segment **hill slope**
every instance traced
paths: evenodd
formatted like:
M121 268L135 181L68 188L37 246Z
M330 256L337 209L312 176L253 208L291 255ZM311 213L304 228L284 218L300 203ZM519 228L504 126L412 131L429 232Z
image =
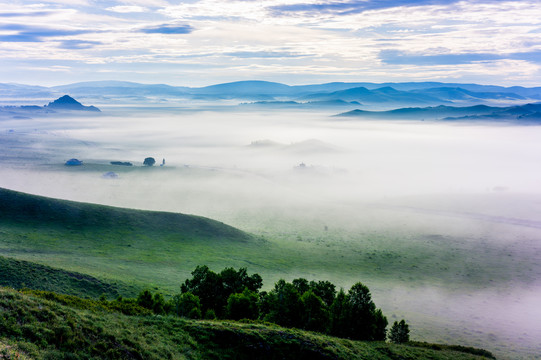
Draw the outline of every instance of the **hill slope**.
M361 342L324 336L314 333L261 324L228 322L187 320L173 317L151 316L129 316L97 310L91 311L72 308L34 296L19 293L12 290L0 289L0 306L3 310L0 314L0 350L5 339L11 339L10 351L15 359L22 353L38 359L53 358L86 359L90 357L98 359L320 359L437 359L474 360L486 358L475 354L491 357L491 353L471 348L417 345L413 346L388 344L380 342Z
M31 195L0 188L0 221L4 223L9 222L16 224L32 225L46 227L72 226L79 230L91 229L97 227L101 228L118 229L135 229L139 231L176 232L182 238L194 237L208 239L216 239L235 241L246 241L250 239L250 235L225 224L209 219L197 216L162 212L143 211L67 201Z
M50 291L63 294L74 295L85 298L97 298L103 294L109 299L116 298L120 295L127 296L135 296L139 289L127 286L119 282L112 283L104 281L88 275L54 268L30 262L13 259L0 256L0 286L9 287L16 289L28 288L30 289Z
M239 266L232 259L240 253L249 254L260 250L261 241L246 233L217 221L201 217L174 213L142 211L52 199L0 189L0 255L33 262L91 275L104 280L124 280L137 287L157 284L166 285L173 291L192 269L201 264L229 261L231 265Z

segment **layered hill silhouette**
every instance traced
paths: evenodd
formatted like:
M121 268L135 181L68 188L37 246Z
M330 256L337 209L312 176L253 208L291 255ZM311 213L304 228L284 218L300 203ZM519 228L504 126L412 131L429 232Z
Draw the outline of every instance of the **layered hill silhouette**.
M426 94L421 91L415 93L411 92L397 90L389 86L370 90L364 87L359 87L328 93L319 93L308 95L302 98L306 100L333 101L339 100L346 101L357 101L368 104L387 103L420 104L449 103L450 101Z
M144 84L122 81L95 81L70 84L47 88L16 84L0 84L0 97L9 98L39 98L68 93L76 97L82 96L113 102L124 101L133 102L160 101L170 99L214 101L221 100L230 100L264 102L266 107L296 105L290 101L302 104L311 103L314 107L318 101L323 106L342 106L346 103L354 101L369 105L381 105L389 108L407 105L429 106L442 105L464 105L527 102L535 102L541 100L541 87L528 88L519 86L507 87L488 85L457 83L423 82L383 83L355 82L334 82L321 84L299 85L293 86L275 82L253 80L251 81L239 81L200 87L173 86L164 84Z
M506 107L495 107L483 105L479 105L466 107L441 106L431 107L414 107L402 108L386 111L370 111L357 109L335 115L335 117L354 118L391 119L410 119L421 120L425 119L436 120L515 120L527 122L528 121L541 121L541 103Z

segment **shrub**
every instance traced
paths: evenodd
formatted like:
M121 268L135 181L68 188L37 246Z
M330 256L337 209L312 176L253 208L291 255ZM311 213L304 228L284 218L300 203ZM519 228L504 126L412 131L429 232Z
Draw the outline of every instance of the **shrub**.
M187 292L182 294L174 296L173 301L175 312L178 316L185 317L193 319L201 319L201 308L200 301L199 297L190 292Z

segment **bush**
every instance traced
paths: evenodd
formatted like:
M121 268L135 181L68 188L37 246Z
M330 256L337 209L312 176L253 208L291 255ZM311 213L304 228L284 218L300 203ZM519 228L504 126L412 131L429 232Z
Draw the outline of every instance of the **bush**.
M200 301L199 297L190 292L187 292L182 294L174 296L173 301L175 312L178 316L185 317L193 319L201 319L201 308Z
M216 314L213 309L208 309L205 313L204 319L207 320L216 320L217 318Z

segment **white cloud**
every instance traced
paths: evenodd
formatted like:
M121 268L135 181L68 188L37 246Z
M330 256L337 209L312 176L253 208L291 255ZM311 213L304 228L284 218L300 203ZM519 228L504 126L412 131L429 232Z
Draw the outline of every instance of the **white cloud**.
M169 1L163 0L121 0L118 2L129 6L131 6L152 7L165 7L170 5Z
M313 75L315 79L334 75L353 80L363 80L367 77L416 79L414 77L459 78L474 76L476 72L491 79L526 79L534 83L539 77L539 70L536 64L525 60L493 61L464 64L429 66L389 65L378 58L381 49L420 55L471 54L475 53L492 54L526 53L541 48L541 41L537 35L541 24L541 7L534 1L509 1L485 3L466 1L454 4L388 8L340 15L329 12L298 12L278 13L271 11L271 7L298 3L315 4L321 1L279 0L247 1L233 0L229 1L207 0L184 2L172 5L162 0L126 0L111 2L108 7L89 7L87 1L67 1L57 0L34 4L0 4L5 12L29 13L36 12L25 17L4 17L5 21L13 24L30 22L43 28L94 29L93 33L68 36L61 40L92 42L97 45L92 48L59 49L59 39L53 38L45 42L3 43L0 55L7 59L73 59L82 63L98 63L107 64L130 63L197 65L203 67L225 69L233 74L248 72L255 78L272 72ZM188 34L146 34L137 30L175 22L190 26L194 30ZM298 54L300 58L232 56L235 52L271 54L288 52Z
M123 6L117 6L106 8L106 10L114 12L123 13L141 13L147 11L147 9L143 7L139 6L131 5L127 5Z

